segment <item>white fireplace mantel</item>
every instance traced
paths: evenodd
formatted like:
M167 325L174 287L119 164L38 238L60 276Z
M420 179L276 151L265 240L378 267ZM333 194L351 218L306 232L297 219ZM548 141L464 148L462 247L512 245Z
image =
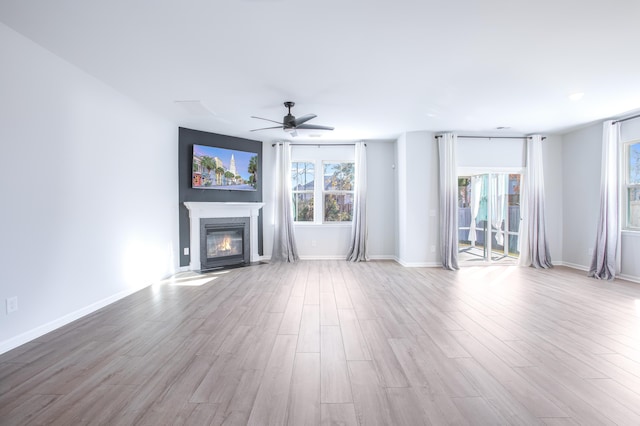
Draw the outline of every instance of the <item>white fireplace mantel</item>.
M189 211L190 223L190 270L200 270L201 265L200 260L200 219L215 218L246 217L250 217L250 261L255 262L259 260L258 247L258 225L257 221L260 208L264 207L264 203L256 202L184 202L184 204Z

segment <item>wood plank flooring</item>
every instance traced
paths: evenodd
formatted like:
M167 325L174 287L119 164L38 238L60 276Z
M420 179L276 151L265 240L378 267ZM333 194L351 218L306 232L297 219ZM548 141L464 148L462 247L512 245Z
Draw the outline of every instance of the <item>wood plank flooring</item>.
M640 285L623 281L605 282L586 278L584 273L560 267L545 271L511 266L470 267L454 272L433 268L405 268L387 261L354 264L342 261L303 261L296 264L267 264L206 274L184 274L144 290L14 350L0 356L0 425L89 425L272 425L619 424L640 425Z

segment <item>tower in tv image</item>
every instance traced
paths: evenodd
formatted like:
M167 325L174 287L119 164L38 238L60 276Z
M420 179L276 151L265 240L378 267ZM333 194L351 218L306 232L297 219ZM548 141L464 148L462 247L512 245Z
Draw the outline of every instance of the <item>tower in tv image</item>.
M257 183L258 159L257 153L193 144L192 188L205 189L251 191L255 191Z

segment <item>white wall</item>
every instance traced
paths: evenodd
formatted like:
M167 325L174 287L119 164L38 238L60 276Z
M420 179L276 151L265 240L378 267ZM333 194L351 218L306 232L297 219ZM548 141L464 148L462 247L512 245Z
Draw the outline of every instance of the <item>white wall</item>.
M553 264L562 264L564 260L563 245L563 231L565 223L563 213L564 204L563 169L563 150L562 137L558 136L548 136L542 143L543 164L545 193L545 208L546 232L551 258Z
M301 259L344 259L348 251L351 231L351 223L319 224L307 223L295 224L294 229L298 251ZM306 146L296 145L292 147L291 161L320 161L353 162L355 157L354 152L354 145L331 146L327 145L312 145ZM316 199L315 208L316 218L322 218L322 204ZM322 173L322 170L316 170L316 173Z
M395 141L366 141L367 147L368 211L368 252L371 259L395 258L395 200L396 196L395 171L392 167L395 163ZM303 224L295 225L296 241L300 257L304 259L344 259L348 250L352 224ZM275 176L273 167L275 163L275 150L270 142L263 145L263 198L265 205L263 209L264 240L264 258L270 258L273 245L273 239ZM341 160L354 161L353 146L327 147L319 148L315 145L292 147L292 160L312 160L320 148L322 158L329 160Z
M602 125L598 124L563 135L562 149L563 165L563 173L562 178L564 199L563 206L563 220L564 224L563 233L563 260L566 265L583 269L588 269L595 240L599 208L600 171L601 157Z
M429 132L410 132L400 136L397 142L397 223L396 227L398 261L405 266L440 266L439 243L439 220L438 149L434 134ZM459 138L457 149L457 163L460 168L486 169L493 168L518 170L524 166L525 150L525 139L509 139ZM561 181L562 177L562 152L561 137L548 137L543 144L546 198L547 235L553 260L559 264L562 259L562 206L563 202Z
M542 142L543 152L543 166L545 181L545 213L547 232L547 238L553 263L562 263L562 250L563 244L562 239L563 217L562 213L563 203L562 168L562 138L557 136L549 136ZM523 169L526 165L526 139L497 139L475 138L458 138L457 161L458 167L470 168L477 170L514 170Z
M368 254L371 259L392 259L396 257L396 200L396 150L395 141L367 141L367 176L368 186L367 199L368 207L367 211L368 231Z
M401 135L397 142L398 224L398 261L405 266L435 266L440 265L438 215L439 205L438 190L438 159L437 144L432 132L411 132Z
M126 97L23 37L0 23L0 57L4 58L0 73L0 137L3 146L0 161L1 231L0 266L0 353L10 349L151 283L175 270L177 239L177 130L175 126L148 113ZM8 315L4 308L5 298L18 297L19 310Z
M489 169L504 168L521 168L525 166L525 138L509 139L464 138L457 138L456 162L459 167L485 168Z
M592 253L595 243L600 204L600 177L603 124L597 123L591 126L563 135L563 150L564 228L563 236L564 246L564 260L567 265L586 270L590 267ZM637 260L640 255L640 233L623 231L621 245L621 276L637 281L640 281L640 265ZM640 139L640 120L632 120L621 124L621 143Z
M402 133L396 142L396 185L397 183L396 198L397 202L396 207L396 217L397 221L396 226L396 258L400 261L405 256L407 241L407 228L406 207L408 202L407 183L407 133Z
M275 153L275 149L270 142L263 142L262 157L262 165L263 169L262 174L263 183L262 185L263 195L262 199L265 204L261 210L263 229L263 259L268 260L271 256L273 247L274 221L275 173L275 166L276 162Z

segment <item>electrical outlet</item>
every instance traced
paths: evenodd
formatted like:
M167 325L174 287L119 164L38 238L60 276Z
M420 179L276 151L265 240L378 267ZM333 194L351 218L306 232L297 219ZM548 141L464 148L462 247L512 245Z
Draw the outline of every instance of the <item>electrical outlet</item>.
M316 247L317 245L317 241L315 240L311 240L311 245L312 247Z
M18 298L16 297L6 298L6 310L7 314L14 312L18 310Z
M184 249L183 247L183 254L184 256L188 256L189 254L189 247L185 247Z
M431 247L431 253L435 253L436 249L436 247L437 246L433 245Z

